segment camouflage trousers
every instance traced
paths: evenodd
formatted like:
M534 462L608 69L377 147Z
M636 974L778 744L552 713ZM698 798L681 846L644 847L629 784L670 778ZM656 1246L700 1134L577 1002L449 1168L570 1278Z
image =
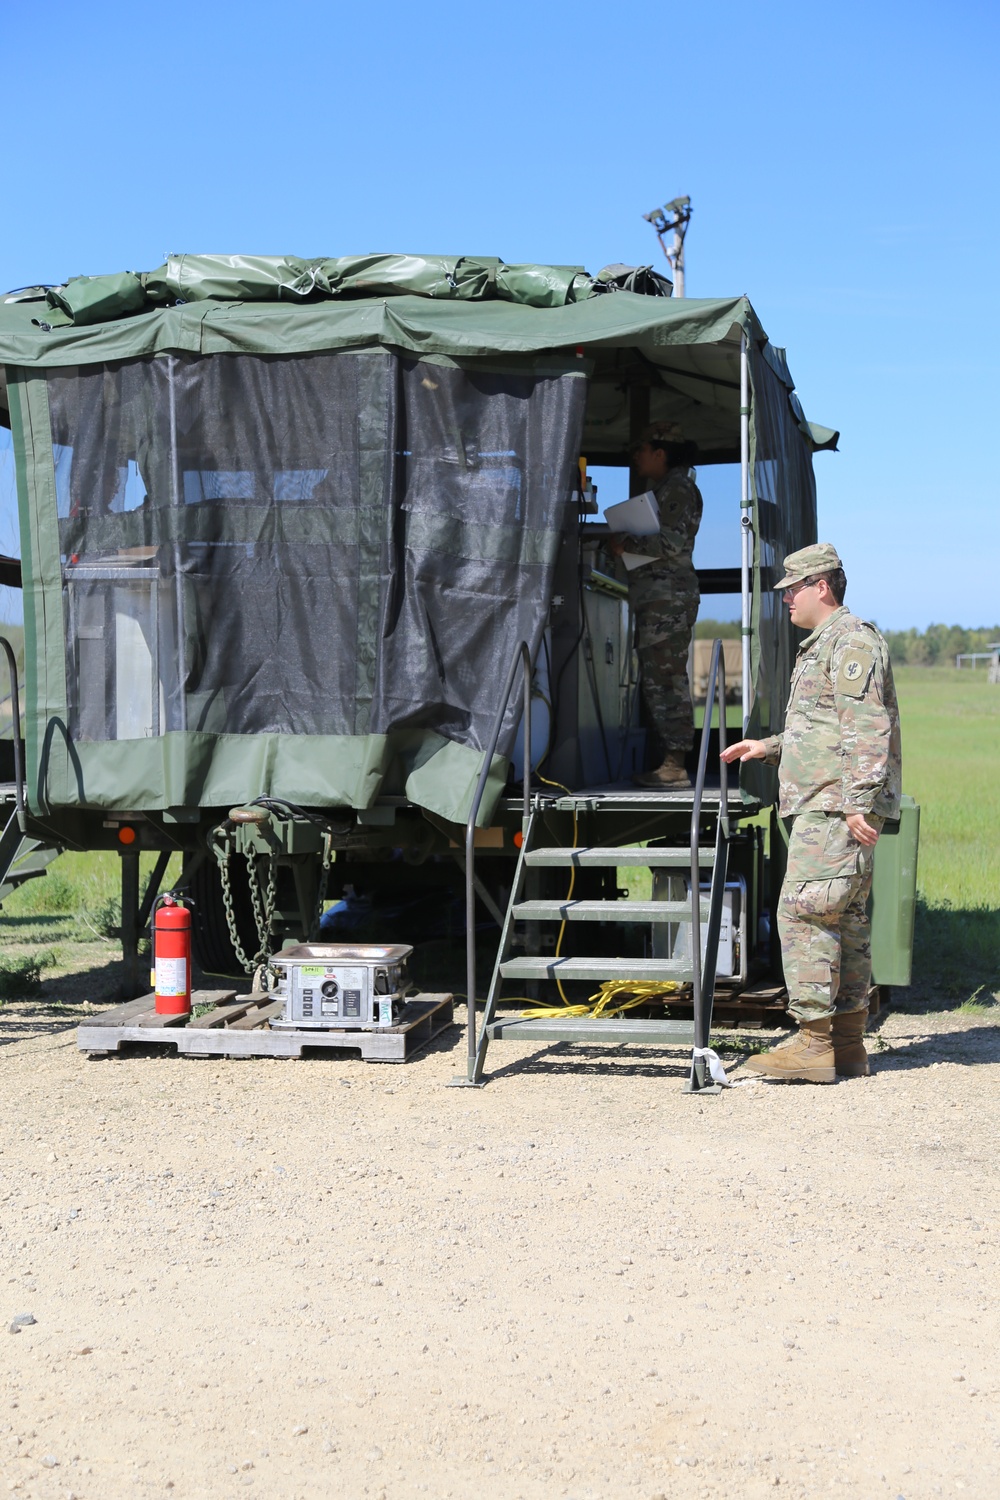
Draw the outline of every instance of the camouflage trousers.
M668 751L689 751L695 741L690 686L688 678L688 653L699 601L686 593L674 598L635 605L636 637L642 692L650 727L654 754L661 758Z
M867 909L871 888L874 849L866 849L852 837L842 813L805 813L795 818L789 842L787 867L779 904L778 921L784 973L789 996L789 1011L800 1023L865 1008L871 980L870 924ZM869 817L871 824L881 829L883 819Z

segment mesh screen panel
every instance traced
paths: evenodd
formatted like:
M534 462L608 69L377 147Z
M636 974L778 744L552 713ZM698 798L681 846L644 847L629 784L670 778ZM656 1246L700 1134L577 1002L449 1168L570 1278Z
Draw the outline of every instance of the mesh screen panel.
M555 559L574 479L586 386L582 378L539 379L401 362L400 464L389 550L389 586L383 615L373 727L383 731L403 727L431 728L462 743L485 748L502 685L519 640L526 639L535 650L544 620ZM499 746L507 754L522 709L513 695Z
M349 736L421 728L482 749L517 640L537 645L548 609L552 572L573 484L587 382L568 375L499 373L429 363L379 350L289 356L172 356L49 372L48 386L63 568L70 732L79 741L149 738L167 731ZM514 705L500 750L508 749L518 714Z

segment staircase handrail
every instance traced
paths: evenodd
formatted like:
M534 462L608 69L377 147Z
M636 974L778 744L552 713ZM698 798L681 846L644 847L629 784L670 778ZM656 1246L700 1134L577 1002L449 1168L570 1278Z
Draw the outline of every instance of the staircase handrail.
M11 691L9 696L11 701L13 750L15 777L15 799L17 814L23 813L25 807L24 790L24 772L20 723L20 711L16 659L11 642L5 636L0 636L0 644L7 658Z
M524 759L522 833L530 817L531 773L531 697L532 663L528 644L522 639L516 648L491 733L467 822L465 840L467 1030L470 1079L474 1076L477 1048L474 842L477 820L519 665L523 666L523 715Z
M725 667L722 640L717 638L713 643L694 792L690 831L692 916L691 920L692 994L695 1029L695 1049L708 1047L708 1028L704 1023L706 1007L702 1004L702 977L699 838L701 813L706 776L710 730L716 699L719 707L719 756L726 746L725 702ZM720 758L720 794L719 827L728 838L728 767ZM712 876L712 894L713 898L720 865L716 859Z

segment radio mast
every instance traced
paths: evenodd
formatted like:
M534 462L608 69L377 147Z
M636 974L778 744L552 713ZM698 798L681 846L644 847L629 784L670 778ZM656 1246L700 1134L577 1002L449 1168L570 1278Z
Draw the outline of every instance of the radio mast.
M656 208L642 217L654 227L663 252L673 272L675 297L685 297L685 267L684 242L692 211L689 196L683 196L673 200L662 208ZM672 244L668 245L663 237L672 231L673 235Z

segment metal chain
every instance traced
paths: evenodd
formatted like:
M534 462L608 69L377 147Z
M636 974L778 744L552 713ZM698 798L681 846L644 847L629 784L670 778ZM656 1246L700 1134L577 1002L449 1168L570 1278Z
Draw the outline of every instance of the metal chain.
M252 974L265 965L269 955L271 927L277 900L277 859L273 853L267 855L267 880L263 900L258 869L258 857L251 847L245 851L249 891L259 946L255 956L249 956L242 945L236 920L231 882L230 863L233 844L224 827L215 830L210 840L219 868L226 924L235 956L246 972ZM323 834L321 871L318 886L316 907L309 939L317 934L324 907L333 859L333 834L329 830Z
M266 894L262 905L256 855L251 847L245 853L252 906L258 934L259 949L247 970L254 969L267 958L271 934L271 926L277 897L277 861L273 853L266 856L268 873Z
M267 958L270 939L270 932L277 896L277 862L273 854L268 856L268 875L266 895L262 906L256 858L251 848L247 850L246 857L250 895L258 937L259 949L252 958L247 954L241 942L235 915L230 873L231 841L222 830L215 830L216 834L223 834L217 843L213 837L213 848L219 868L226 924L236 958L247 973L252 974Z
M229 864L231 846L227 838L224 843L214 843L214 851L219 869L226 922L230 938L236 958L247 973L251 972L254 966L242 946L236 922L232 895Z

